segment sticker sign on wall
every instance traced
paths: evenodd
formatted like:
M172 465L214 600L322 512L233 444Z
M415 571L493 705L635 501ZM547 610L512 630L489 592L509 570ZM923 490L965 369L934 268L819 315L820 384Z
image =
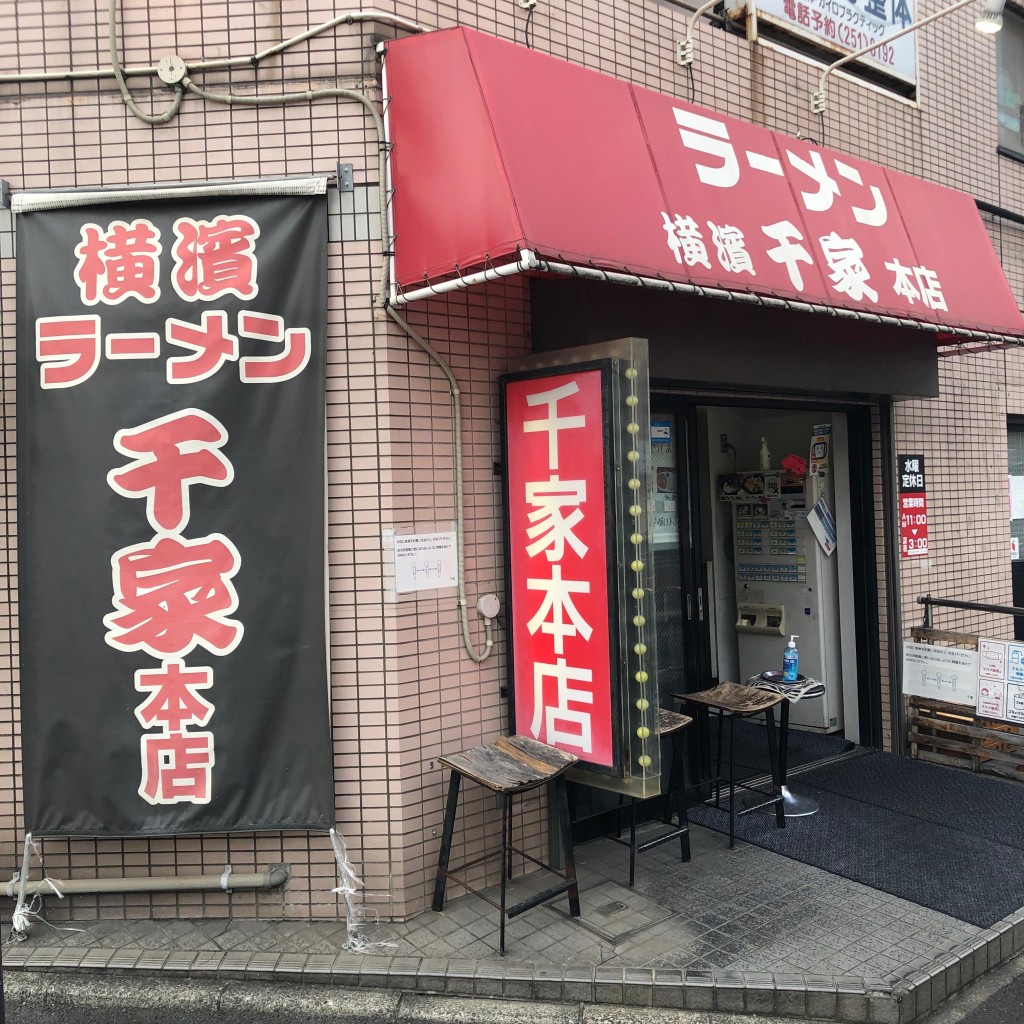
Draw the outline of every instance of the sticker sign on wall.
M944 702L976 706L977 717L1024 723L1024 643L997 639L979 638L977 651L912 643L904 644L904 693L934 698ZM976 704L971 694L976 692Z
M1008 648L1007 642L994 640L979 640L979 696L977 710L979 715L996 718L1004 718L1006 696L1006 679Z
M393 544L395 571L395 589L397 593L408 593L425 590L434 590L457 586L457 538L454 532L422 534L398 534L393 536Z
M1024 723L1024 644L992 639L979 639L979 697L977 713L981 716Z
M830 454L831 424L820 424L813 427L809 451L808 470L808 475L814 477L827 475L829 470Z
M923 557L928 555L928 524L925 477L923 454L898 456L901 557Z

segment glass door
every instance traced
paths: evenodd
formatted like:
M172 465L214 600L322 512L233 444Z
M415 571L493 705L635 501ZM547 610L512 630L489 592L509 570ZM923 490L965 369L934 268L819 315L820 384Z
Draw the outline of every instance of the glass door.
M652 468L655 486L651 539L654 566L655 626L658 648L660 706L676 711L678 703L671 695L704 689L710 685L710 641L706 586L699 556L697 497L694 492L696 457L695 410L659 403L656 396L651 397Z

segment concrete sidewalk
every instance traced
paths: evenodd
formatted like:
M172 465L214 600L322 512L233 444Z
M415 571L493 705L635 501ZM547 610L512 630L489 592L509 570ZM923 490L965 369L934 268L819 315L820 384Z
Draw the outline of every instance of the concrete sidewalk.
M101 993L128 986L145 1005L158 981L181 1001L180 1014L201 990L175 981L209 982L245 1001L236 983L287 983L277 996L302 1001L294 985L350 986L380 996L376 1011L334 990L313 1001L341 1007L333 1020L424 1019L410 1014L440 1013L443 1020L479 1020L478 1009L451 997L500 999L486 1019L545 1020L540 1004L575 1007L573 1020L614 1020L597 1012L627 1007L630 1020L645 1020L659 1008L691 1012L672 1019L707 1022L710 1014L750 1014L819 1020L899 1024L922 1019L954 992L1024 948L1024 910L985 930L751 845L727 849L727 837L695 826L691 828L692 861L683 864L675 841L638 856L636 888L627 889L628 850L605 839L576 849L583 916L572 920L564 898L507 922L505 959L497 957L497 913L480 898L451 889L443 913L426 912L406 924L367 927L366 939L386 944L370 954L345 953L346 923L250 920L58 922L60 930L38 922L27 940L4 947L3 955L13 1021L43 1020L40 1007L61 1005L65 1020L86 1021L95 1006L107 1006L106 1020L116 1020ZM549 879L541 873L515 883L520 892ZM196 1019L232 1020L226 1008ZM135 1020L186 1019L172 1015L123 1018Z

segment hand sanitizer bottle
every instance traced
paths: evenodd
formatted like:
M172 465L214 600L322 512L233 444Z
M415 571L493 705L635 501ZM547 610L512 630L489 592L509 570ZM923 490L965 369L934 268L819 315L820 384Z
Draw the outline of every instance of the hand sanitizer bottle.
M762 437L759 455L760 470L771 470L771 455L766 436Z
M783 681L796 681L798 674L798 651L794 640L799 636L794 634L791 637L785 649L783 659L783 672L782 677Z

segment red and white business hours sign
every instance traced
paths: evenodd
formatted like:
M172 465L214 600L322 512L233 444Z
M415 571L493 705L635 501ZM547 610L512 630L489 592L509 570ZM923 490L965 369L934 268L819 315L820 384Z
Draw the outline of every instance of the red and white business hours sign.
M582 370L505 383L506 437L515 731L576 754L584 762L605 767L614 766L606 500L608 464L600 369Z
M926 557L928 553L928 524L926 490L923 455L898 455L901 552L901 557Z

